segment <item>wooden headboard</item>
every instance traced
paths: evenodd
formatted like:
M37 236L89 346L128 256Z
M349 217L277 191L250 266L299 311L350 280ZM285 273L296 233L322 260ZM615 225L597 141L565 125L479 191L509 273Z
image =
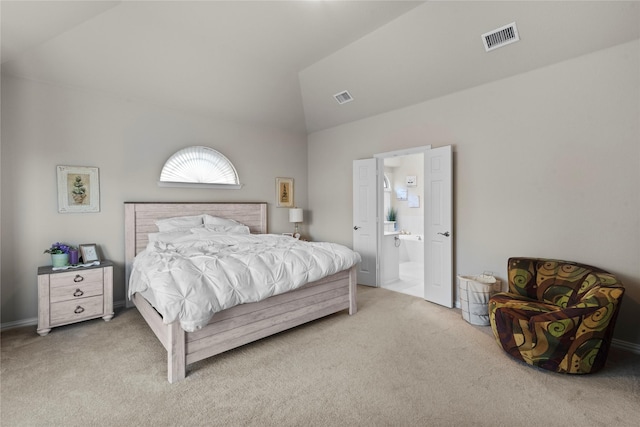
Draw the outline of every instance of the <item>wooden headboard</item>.
M196 202L192 203L178 202L125 202L125 299L128 307L132 305L128 300L128 283L131 272L133 260L138 253L145 249L149 241L148 237L149 233L154 233L159 231L154 221L164 218L204 214L235 220L249 227L252 234L262 234L267 233L267 203L262 202L232 203L216 203Z

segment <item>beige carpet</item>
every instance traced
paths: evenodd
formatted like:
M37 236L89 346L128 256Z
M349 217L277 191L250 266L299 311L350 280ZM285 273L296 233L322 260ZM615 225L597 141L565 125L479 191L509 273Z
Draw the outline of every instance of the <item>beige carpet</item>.
M416 298L382 289L359 287L359 314L352 316L340 313L192 365L184 381L171 385L166 380L166 353L135 309L120 311L110 323L96 320L54 329L47 337L39 337L33 327L5 331L2 335L1 382L1 426L125 426L168 425L197 426L225 425L332 426L637 426L640 422L640 356L613 349L603 372L587 376L570 376L541 371L512 360L497 346L488 327L473 326L462 320L459 310L449 310Z

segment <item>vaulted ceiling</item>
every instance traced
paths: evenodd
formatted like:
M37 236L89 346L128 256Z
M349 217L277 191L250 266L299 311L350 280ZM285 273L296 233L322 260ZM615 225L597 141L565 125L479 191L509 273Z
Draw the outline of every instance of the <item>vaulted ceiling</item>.
M298 132L311 132L405 106L523 72L640 37L640 11L636 2L334 1L0 1L2 73L54 84L144 101L219 119L261 124ZM483 49L480 34L515 21L521 34L520 42L487 54ZM332 94L348 89L356 100L339 107Z
M89 89L159 104L197 114L304 131L305 125L298 74L300 70L353 42L419 4L415 2L230 1L35 1L2 1L2 71L26 78L78 88Z

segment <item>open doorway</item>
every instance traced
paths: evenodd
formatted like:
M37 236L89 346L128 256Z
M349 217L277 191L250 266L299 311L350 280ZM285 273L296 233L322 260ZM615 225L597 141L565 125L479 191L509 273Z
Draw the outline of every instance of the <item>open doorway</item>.
M384 225L382 239L382 252L380 256L380 287L391 290L423 298L425 297L424 277L425 273L424 246L424 212L425 208L424 187L424 152L383 158L384 173L383 196L383 211Z
M453 185L451 145L433 149L429 146L376 154L373 159L355 160L353 172L353 215L353 235L354 249L360 253L363 259L358 272L358 283L379 287L388 277L390 266L397 264L393 258L397 255L399 260L399 251L389 250L385 251L385 245L392 249L391 244L396 245L401 238L400 230L393 230L399 234L389 234L390 221L385 222L388 212L385 212L384 170L385 160L410 155L421 155L423 159L422 174L400 176L398 183L405 182L406 192L400 187L399 198L404 198L406 193L407 210L409 203L409 186L416 187L418 182L422 183L424 194L422 200L417 192L412 192L412 205L426 205L423 216L423 231L422 244L424 248L423 262L424 298L444 306L453 307L453 256L452 191ZM398 197L398 192L393 193L393 188L389 197ZM388 233L385 237L385 226Z

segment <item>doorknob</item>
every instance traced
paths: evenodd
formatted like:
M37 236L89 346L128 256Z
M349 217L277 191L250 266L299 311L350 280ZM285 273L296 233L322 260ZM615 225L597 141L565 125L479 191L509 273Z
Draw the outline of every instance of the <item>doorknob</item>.
M450 233L447 231L443 233L438 232L437 234L444 235L442 236L449 237L450 235Z
M357 231L360 227L361 228L362 227L354 226L353 229Z

